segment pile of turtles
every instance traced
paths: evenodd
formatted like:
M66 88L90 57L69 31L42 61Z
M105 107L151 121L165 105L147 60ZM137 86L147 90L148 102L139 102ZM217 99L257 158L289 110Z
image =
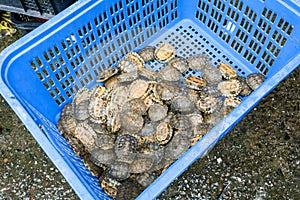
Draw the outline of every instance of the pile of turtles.
M245 78L241 76L229 65L221 62L216 68L211 64L209 58L203 54L194 55L187 58L176 56L175 48L169 43L164 42L155 47L147 46L137 52L130 52L118 61L117 65L103 70L98 77L99 84L91 89L84 88L78 91L74 97L72 103L68 104L63 108L58 125L60 130L68 140L74 151L81 155L89 155L85 161L89 166L95 165L101 168L103 172L100 179L100 184L106 193L114 198L118 197L118 188L129 179L139 184L143 188L147 187L158 175L185 152L188 148L196 143L210 128L214 126L225 116L242 101L240 97L248 95L264 81L265 77L259 73L250 74ZM150 62L158 62L161 66L160 70L155 71L146 66Z

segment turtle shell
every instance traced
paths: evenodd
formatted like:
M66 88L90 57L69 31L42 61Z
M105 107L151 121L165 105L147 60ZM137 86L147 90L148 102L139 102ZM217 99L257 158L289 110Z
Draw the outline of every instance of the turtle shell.
M206 85L206 80L203 78L196 76L191 75L189 76L188 76L184 78L184 82L186 86L186 87L196 90L202 90Z
M125 58L129 60L134 63L137 68L138 69L143 68L145 63L145 61L143 59L138 53L134 52L129 52L131 53L126 54Z
M134 161L130 164L129 169L130 173L142 173L147 171L150 170L153 164L153 160L152 159L148 157L142 156L142 154L139 154Z
M90 156L90 160L95 164L101 167L104 166L102 165L108 166L114 162L116 158L116 156L113 148L109 149L96 148L92 150Z
M208 56L204 54L199 54L191 56L187 59L188 65L188 66L190 69L197 70L201 70L206 67L206 66L210 64L210 60Z
M187 60L184 57L178 56L175 57L169 60L170 61L166 64L173 67L174 67L180 71L181 73L185 73L188 69L188 64Z
M150 106L148 111L148 115L151 121L155 121L153 122L159 121L163 119L167 116L168 108L166 105L154 104Z
M235 79L231 79L229 80L223 81L218 84L218 89L222 94L223 96L228 97L233 97L238 95L241 91L241 85L239 81Z
M90 151L94 148L95 144L95 139L97 136L93 129L87 124L83 122L77 125L75 130L74 135L85 147L89 151Z
M114 104L121 106L126 102L127 102L128 98L128 88L125 86L122 85L117 87L113 90L112 91L111 98L111 102Z
M117 79L120 84L122 83L131 82L137 79L138 78L138 74L135 70L134 72L131 72L123 73L117 76Z
M242 101L240 98L236 97L229 97L225 99L223 105L227 107L232 107L234 108L238 106Z
M170 66L167 66L163 67L160 71L160 76L162 80L167 81L173 82L174 81L179 81L182 76L182 75L179 70L174 67Z
M139 51L138 52L138 53L140 56L144 61L144 62L148 62L155 59L154 56L154 49L155 51L154 47L150 46L146 46Z
M194 103L185 96L178 96L174 98L173 98L171 102L171 109L176 112L185 113L189 113L193 112L193 111L195 107Z
M130 176L129 169L129 164L125 162L119 161L114 161L109 167L107 171L108 176L117 180L117 181L121 181L126 179Z
M172 44L165 42L161 42L156 48L154 52L154 57L155 57L157 61L162 62L167 62L175 56L176 52L175 48Z
M215 67L210 64L208 65L207 65L201 70L203 77L206 81L207 85L208 85L212 86L217 84L222 81L222 75L220 71L221 70L219 70Z
M243 76L238 76L237 79L240 83L241 85L241 90L240 95L244 97L245 96L249 95L252 91L252 90L248 85L246 81L246 78L242 77Z
M127 73L131 72L135 72L137 71L137 67L133 61L129 59L125 58L124 58L120 60L119 59L117 66L117 68L121 70L122 72Z
M187 151L190 146L190 138L186 137L184 134L178 133L177 134L175 133L171 141L166 145L165 150L165 157L171 159L178 159L181 155Z
M118 187L122 184L120 183L116 180L107 176L105 176L101 182L101 187L105 193L113 198L116 198L117 197Z
M129 85L128 93L129 99L141 98L141 97L145 96L148 91L149 86L149 82L146 81L141 79L138 79L134 81Z
M113 148L115 144L116 136L113 134L97 134L97 136L95 140L95 145L100 148L106 150L104 149L109 149Z
M121 160L130 163L135 159L136 155L136 150L138 146L138 139L132 135L126 134L121 134L123 135L119 135L116 140L114 149L118 160Z
M117 68L114 68L110 67L108 68L104 68L106 69L102 70L98 76L96 81L99 82L103 82L107 80L118 73L119 72Z
M137 176L135 178L136 181L145 188L148 186L156 179L157 175L153 172L143 172L145 173L137 174Z
M134 98L136 99L132 99L128 101L124 104L122 108L122 112L133 112L138 114L139 115L143 115L147 111L147 107L144 101L145 100L143 100L139 98Z
M212 113L220 109L221 105L222 105L221 101L217 98L210 96L208 96L204 98L199 100L197 104L199 110L207 114Z
M238 75L236 70L233 69L229 64L225 63L223 63L221 62L218 66L218 68L220 71L222 75L225 79L232 79L237 78Z
M173 130L171 126L170 126L168 122L162 122L158 124L156 128L155 137L156 140L159 144L164 145L168 143L170 141L173 134Z
M153 80L152 81L157 79L158 77L158 73L149 69L145 68L142 68L138 70L138 75L139 75L149 80Z
M191 128L192 125L189 119L186 115L178 114L177 114L173 116L170 122L171 127L175 128L173 129L181 130L185 130Z
M136 133L140 131L142 129L144 122L144 120L142 116L137 113L130 111L126 112L121 113L121 128L128 131L132 133Z
M249 86L252 90L254 90L260 86L266 79L264 75L260 73L251 73L253 74L249 74L246 78L246 81Z

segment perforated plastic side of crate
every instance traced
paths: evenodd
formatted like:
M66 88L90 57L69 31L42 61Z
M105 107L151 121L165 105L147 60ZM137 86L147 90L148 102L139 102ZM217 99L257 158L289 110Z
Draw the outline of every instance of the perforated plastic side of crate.
M250 2L239 0L230 0L226 1L214 0L198 0L197 5L196 13L195 17L215 35L225 43L230 48L240 55L241 59L244 59L248 63L264 74L267 75L270 70L279 56L294 28L294 22L286 19L288 12L279 12L279 4L277 10L276 7L277 1L258 1Z

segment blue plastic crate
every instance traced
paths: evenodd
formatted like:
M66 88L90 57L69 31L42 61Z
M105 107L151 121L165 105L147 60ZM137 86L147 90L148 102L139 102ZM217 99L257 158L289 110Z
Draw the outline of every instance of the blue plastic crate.
M155 45L162 41L168 41L176 47L177 54L186 57L198 53L205 53L211 58L214 65L222 61L230 64L243 76L259 71L266 75L267 80L224 119L219 123L172 165L139 196L140 199L152 199L159 195L163 190L191 164L210 149L264 97L295 69L300 65L300 45L299 41L300 29L300 14L299 1L259 0L245 1L237 0L103 0L101 1L80 1L47 22L6 49L0 56L1 71L0 92L20 118L34 137L76 192L83 199L110 199L98 185L97 178L92 176L80 160L70 148L65 139L61 136L56 127L60 112L64 105L71 101L77 90L83 87L93 87L96 83L95 79L101 70L115 64L120 57L133 50L139 49L146 45ZM158 68L153 65L149 67Z

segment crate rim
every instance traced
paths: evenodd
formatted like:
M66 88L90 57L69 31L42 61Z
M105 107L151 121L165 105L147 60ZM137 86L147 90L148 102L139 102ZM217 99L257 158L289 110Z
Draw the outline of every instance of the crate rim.
M230 114L204 136L209 141L211 136L218 138L204 148L200 146L203 142L199 141L174 163L161 175L152 183L160 181L162 185L152 184L143 191L137 199L153 199L166 189L173 180L183 173L192 162L194 158L199 158L215 145L218 141L232 129L231 125L235 125L239 120L243 114L247 114L249 112L283 80L294 70L299 67L300 59L300 53L287 63L287 65L269 78L243 102L241 104L237 109L238 115L233 116L233 113ZM0 80L0 93L21 120L50 159L64 176L78 196L83 199L93 199L96 195L85 186L69 165L64 159L62 155L54 147L49 139L36 123L33 116L25 109L20 100L13 93L1 77ZM48 30L61 24L68 23L68 19L72 15L64 15L73 11L80 12L82 5L93 4L96 2L86 1L81 0L77 2L30 33L15 42L0 53L0 73L6 74L3 71L3 66L8 65L19 55L13 50L23 47L24 43L30 43L24 50L32 45L36 45L36 43L32 44L30 42L34 39L41 38L46 39L47 35L39 33L44 33ZM220 123L230 118L231 123L221 128L225 131L220 131ZM184 156L185 157L184 167L180 161ZM180 169L176 171L176 177L174 177L173 169ZM170 179L171 171L173 177ZM199 147L201 151L196 150ZM88 7L83 10L88 10ZM52 34L51 35L55 34L55 30ZM97 3L104 1L101 0Z

